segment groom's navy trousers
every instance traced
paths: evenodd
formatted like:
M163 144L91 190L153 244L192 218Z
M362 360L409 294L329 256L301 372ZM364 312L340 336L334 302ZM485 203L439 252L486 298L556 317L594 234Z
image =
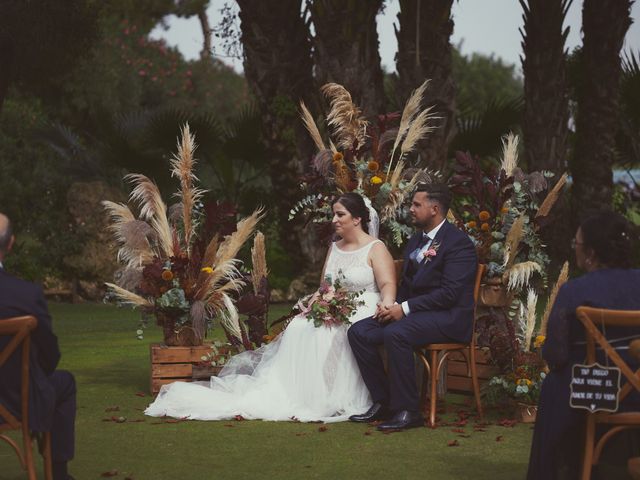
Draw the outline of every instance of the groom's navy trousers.
M41 287L11 276L0 267L0 320L14 316L33 315L37 320L37 328L31 333L29 392L29 427L31 431L40 432L51 431L52 441L52 461L57 462L67 462L74 457L74 426L76 410L76 385L73 375L67 371L55 370L60 358L57 338L52 329L52 323ZM0 369L0 402L16 416L20 416L21 355L16 351ZM4 347L9 339L2 337L0 341L0 347Z
M410 314L397 321L383 324L371 317L353 324L348 331L349 341L364 380L371 394L373 401L387 406L394 412L406 410L419 411L419 398L415 375L414 348L428 343L469 342L473 333L473 292L477 261L475 248L469 237L451 224L445 221L431 244L438 252L414 269L408 256L418 245L422 236L422 231L411 238L405 250L403 271L397 297L397 303L408 302ZM386 373L379 352L379 345L384 345L388 362L388 373Z

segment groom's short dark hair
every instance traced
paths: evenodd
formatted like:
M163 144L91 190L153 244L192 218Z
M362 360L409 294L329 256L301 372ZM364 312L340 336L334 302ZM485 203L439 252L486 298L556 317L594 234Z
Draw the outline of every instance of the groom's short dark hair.
M439 183L431 182L433 183L420 182L413 193L422 192L426 193L429 198L437 202L446 216L449 209L451 201L451 193L448 186L443 183Z

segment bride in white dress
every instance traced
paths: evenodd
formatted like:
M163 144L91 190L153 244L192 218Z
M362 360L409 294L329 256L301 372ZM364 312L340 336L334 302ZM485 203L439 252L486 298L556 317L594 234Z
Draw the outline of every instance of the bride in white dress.
M371 404L369 393L362 379L347 339L347 325L315 327L304 315L294 317L282 334L270 343L254 351L247 351L233 357L216 378L212 377L210 381L193 383L177 382L162 387L157 398L145 411L146 415L205 420L229 419L239 415L246 419L315 421L332 422L347 420L349 416L367 410ZM361 195L348 193L339 197L333 204L333 226L340 239L331 245L323 271L323 278L340 279L342 285L353 291L365 290L359 299L365 301L350 318L352 323L376 314L377 304L390 304L395 300L396 284L393 260L386 247L377 237L377 215L373 209L366 206ZM371 236L367 231L370 225L373 231Z

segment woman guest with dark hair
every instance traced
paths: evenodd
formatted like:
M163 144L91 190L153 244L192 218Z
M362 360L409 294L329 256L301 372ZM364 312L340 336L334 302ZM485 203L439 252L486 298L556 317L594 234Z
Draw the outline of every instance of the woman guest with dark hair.
M589 218L580 225L573 241L577 265L585 274L566 283L560 289L548 322L547 335L543 349L543 357L551 369L543 384L532 444L527 479L578 478L583 444L581 432L584 422L584 410L573 409L569 406L572 365L584 362L586 353L584 327L576 316L576 308L580 306L621 310L640 310L640 270L632 268L631 261L636 237L629 222L621 215L610 212L603 212ZM608 328L605 334L608 340L626 360L633 364L626 356L630 339L640 337L640 328ZM630 395L620 408L637 410L640 405L638 398Z

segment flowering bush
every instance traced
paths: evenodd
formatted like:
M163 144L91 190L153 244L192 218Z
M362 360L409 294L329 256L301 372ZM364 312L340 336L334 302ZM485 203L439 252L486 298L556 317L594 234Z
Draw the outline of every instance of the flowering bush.
M349 325L351 316L355 313L358 307L364 304L364 301L358 299L362 292L353 292L342 286L339 279L332 284L329 278L321 283L320 287L317 292L299 301L295 308L310 321L313 321L315 327L319 327L324 326L329 327L344 324Z
M517 368L515 373L507 375L495 376L490 379L486 390L487 398L490 403L499 403L505 395L510 398L523 403L530 404L537 404L539 399L542 383L546 375L544 371L529 365L525 365Z
M336 193L355 191L368 199L380 216L380 237L390 244L400 245L413 231L403 204L407 195L411 193L418 181L431 181L432 175L427 169L405 168L406 156L414 150L419 140L432 129L430 109L420 110L421 99L426 87L426 81L409 99L401 116L397 114L379 115L374 126L362 117L360 109L353 104L350 95L342 86L335 84L324 85L321 90L330 99L331 109L327 117L328 126L333 127L334 139L326 146L309 111L301 104L303 120L319 151L313 159L313 171L302 178L301 186L307 195L292 208L289 216L290 220L301 213L310 221L322 224L330 222L332 216L331 203Z

